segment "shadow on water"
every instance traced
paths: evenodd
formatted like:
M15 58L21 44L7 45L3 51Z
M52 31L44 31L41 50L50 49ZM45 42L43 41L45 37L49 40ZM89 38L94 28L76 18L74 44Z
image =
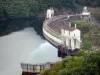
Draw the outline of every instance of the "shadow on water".
M37 34L38 35L39 35L44 39L42 31L43 21L44 21L44 17L40 18L41 17L33 17L35 18L26 19L20 18L22 19L18 18L20 19L12 19L5 21L0 21L0 36L3 36L8 34L12 32L18 31L24 29L24 28L33 27Z
M37 75L37 73L34 73L22 72L22 75Z

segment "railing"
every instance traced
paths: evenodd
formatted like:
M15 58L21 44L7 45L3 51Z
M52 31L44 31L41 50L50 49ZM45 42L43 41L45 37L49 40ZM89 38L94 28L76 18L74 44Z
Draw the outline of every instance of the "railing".
M27 64L21 63L21 67L23 72L38 73L41 73L39 72L43 71L47 69L49 69L56 63L54 62L46 62L48 63L38 64L34 64L36 65L31 64Z

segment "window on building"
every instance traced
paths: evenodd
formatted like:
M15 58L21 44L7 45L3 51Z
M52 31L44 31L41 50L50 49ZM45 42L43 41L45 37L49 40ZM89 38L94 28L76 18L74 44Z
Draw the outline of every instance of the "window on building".
M35 70L35 65L33 65L33 70Z
M74 47L76 47L76 39L74 39Z
M70 41L69 47L71 48L71 38Z
M27 71L28 69L28 63L27 65Z
M70 36L70 32L69 30L69 34Z

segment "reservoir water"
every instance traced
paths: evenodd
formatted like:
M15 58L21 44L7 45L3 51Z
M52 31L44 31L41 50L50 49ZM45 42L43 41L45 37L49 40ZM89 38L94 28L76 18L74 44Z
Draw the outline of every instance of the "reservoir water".
M7 35L0 37L0 75L21 75L22 71L21 68L20 63L28 63L32 64L39 63L51 62L55 62L55 61L59 60L57 56L57 49L50 44L45 40L40 37L32 27L27 27L25 28L21 29L23 30L19 30L15 32L13 32Z

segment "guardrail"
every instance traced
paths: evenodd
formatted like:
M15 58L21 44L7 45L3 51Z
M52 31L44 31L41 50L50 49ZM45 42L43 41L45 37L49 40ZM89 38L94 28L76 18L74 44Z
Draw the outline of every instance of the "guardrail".
M21 63L21 67L23 72L36 73L41 73L39 72L43 71L47 69L50 69L52 67L54 67L52 66L56 63L54 62L46 62L48 63L36 64L32 65L34 64L27 64Z

